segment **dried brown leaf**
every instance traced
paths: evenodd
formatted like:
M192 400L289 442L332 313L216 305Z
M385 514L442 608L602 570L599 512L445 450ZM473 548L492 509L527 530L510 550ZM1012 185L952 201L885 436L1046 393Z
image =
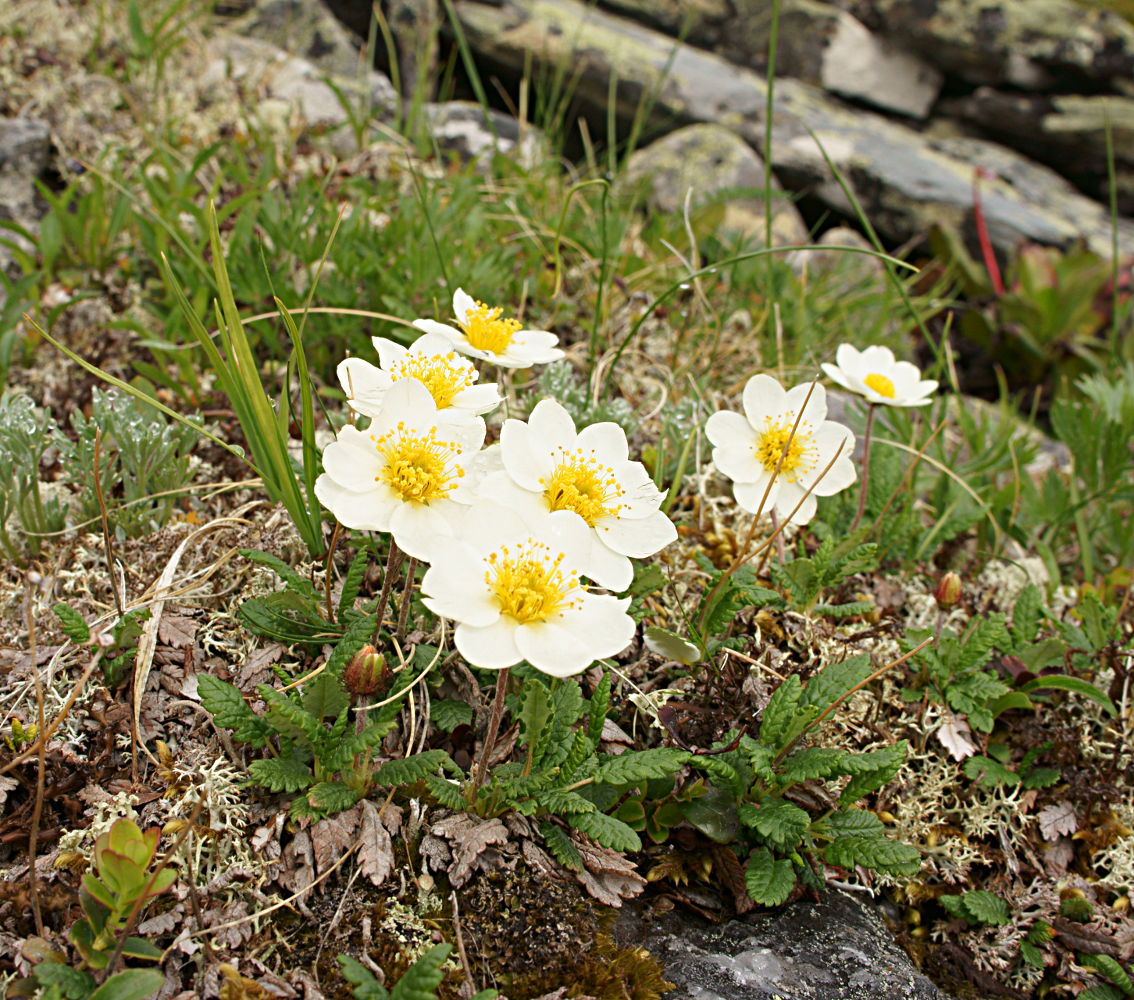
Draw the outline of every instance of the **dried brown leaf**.
M620 907L623 899L633 898L641 893L646 885L646 880L638 873L634 864L623 855L610 849L572 839L585 864L585 871L573 873L590 895L606 905L613 907Z
M178 649L193 643L199 624L194 617L187 615L166 613L162 618L157 633L159 641L163 644Z
M294 893L306 892L315 880L315 862L311 838L308 830L300 830L284 848L281 855L281 868L276 877L278 882L286 889Z
M970 756L976 754L978 747L971 741L971 730L966 720L954 715L949 715L946 719L937 729L935 734L954 760L961 761Z
M453 862L448 874L453 887L460 888L471 878L475 867L485 868L484 864L476 865L491 844L505 844L509 839L508 830L498 818L482 819L462 813L445 818L432 826L432 832L449 840L453 856Z
M0 806L3 806L6 801L8 793L18 787L18 782L13 778L6 776L0 776Z
M395 866L395 858L390 834L383 823L377 806L369 800L363 800L357 807L361 813L360 831L361 841L357 857L359 866L363 874L376 886L381 884L389 877Z
M1056 841L1060 836L1073 834L1078 830L1079 826L1074 806L1070 801L1063 800L1057 803L1045 807L1038 812L1037 817L1044 840L1051 842Z
M359 813L356 807L321 820L310 828L311 839L317 871L321 874L327 872L353 843L359 823Z

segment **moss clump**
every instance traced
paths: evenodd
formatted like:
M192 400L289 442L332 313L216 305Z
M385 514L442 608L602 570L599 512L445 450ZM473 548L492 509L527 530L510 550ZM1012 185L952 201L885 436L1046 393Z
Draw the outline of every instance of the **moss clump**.
M662 966L643 949L620 946L608 933L613 914L597 912L594 904L578 887L522 865L511 871L496 871L481 876L466 888L459 903L465 939L474 943L468 950L476 981L483 985L491 983L505 992L511 1000L530 1000L566 986L568 997L590 996L600 1000L655 1000L674 987L664 980Z

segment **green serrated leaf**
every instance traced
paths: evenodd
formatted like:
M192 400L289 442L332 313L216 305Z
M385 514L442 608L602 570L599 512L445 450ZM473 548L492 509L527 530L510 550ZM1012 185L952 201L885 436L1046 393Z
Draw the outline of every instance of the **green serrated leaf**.
M866 654L860 654L839 662L826 665L821 671L809 680L803 693L800 704L814 706L819 716L857 685L870 676L872 669L870 657Z
M962 766L963 773L976 781L980 787L992 788L999 784L1014 786L1021 782L1020 776L999 762L989 757L981 755L975 755L966 759Z
M352 993L355 1000L388 1000L388 992L369 969L349 955L339 955L337 958L344 978L354 986Z
M763 711L761 718L759 737L760 743L778 750L785 744L787 735L798 714L798 708L802 692L802 683L798 675L792 673L777 687Z
M558 861L567 869L580 872L584 870L583 860L576 847L565 830L552 822L545 822L540 824L541 833L548 848Z
M838 748L817 747L801 750L791 755L783 762L779 778L786 784L829 777L838 774L844 773L843 766L848 755L846 751Z
M766 906L779 906L786 901L795 885L796 877L791 862L785 859L775 859L767 848L757 847L750 853L745 870L745 883L748 893L754 901Z
M1101 954L1080 955L1081 964L1091 967L1105 977L1126 996L1134 996L1134 986L1128 973L1119 962L1109 955Z
M439 768L452 763L448 753L441 749L433 749L404 758L387 761L374 770L372 777L373 783L391 788L412 784L430 774L435 774Z
M312 582L301 575L280 558L270 553L253 549L240 549L240 554L252 562L269 567L284 581L288 588L317 605L318 601L318 595Z
M471 724L473 717L472 707L466 702L456 699L439 699L431 702L430 709L430 720L441 732L452 733L458 726Z
M638 834L626 824L615 818L599 812L573 814L567 819L573 828L587 835L601 845L615 851L628 852L641 850L642 845Z
M197 674L198 693L203 706L212 716L216 725L231 729L235 729L255 716L236 687L209 674Z
M253 781L268 788L274 792L294 793L310 786L314 778L309 766L296 758L285 757L283 758L270 758L254 761L248 766L248 772Z
M343 579L342 589L336 611L337 620L341 624L345 624L348 613L353 610L356 601L369 564L370 551L368 546L363 546L356 553L346 574Z
M835 838L850 836L879 837L884 836L884 826L881 820L873 813L863 809L849 808L836 811L812 827L814 831Z
M449 944L443 943L434 946L426 953L415 961L414 965L401 977L390 993L390 1000L436 1000L436 990L446 975L443 967L453 947Z
M1045 965L1043 952L1037 945L1025 940L1020 942L1020 950L1021 958L1028 964L1036 968L1043 969Z
M791 803L781 799L769 799L757 806L751 803L744 803L739 810L742 823L753 828L772 846L785 851L795 848L801 841L811 822L807 812Z
M535 750L551 718L552 712L551 695L546 685L538 678L531 678L524 686L518 719L519 727L518 741L520 745L529 747ZM538 766L540 762L536 757L532 763Z
M563 816L577 816L584 813L593 813L596 809L594 803L575 792L556 789L552 789L538 794L538 803L551 814Z
M867 795L885 786L900 770L906 759L908 748L908 741L902 740L892 746L859 754L849 754L844 763L844 770L852 775L851 779L844 788L839 799L839 806L844 807L850 805Z
M676 748L663 747L639 751L628 751L618 756L601 758L595 780L617 786L636 785L648 780L664 777L680 770L691 757L686 751Z
M358 791L339 781L325 781L312 786L306 796L306 800L311 807L321 813L327 815L337 813L349 808L361 797Z
M919 871L921 864L920 854L914 847L876 836L852 836L839 837L824 848L823 856L828 863L850 869L859 866L883 872L902 875L914 875Z
M340 679L324 671L307 683L302 692L301 703L310 715L317 719L337 718L350 703L349 695Z
M963 893L961 898L964 910L968 917L974 922L997 926L1005 925L1010 922L1011 916L1007 902L993 893L986 890L976 890Z
M607 670L596 687L589 701L588 707L587 734L592 746L597 748L601 738L606 717L610 704L612 684L611 675Z
M64 634L77 646L82 646L89 643L91 636L90 629L84 618L76 611L64 602L60 602L54 605L53 610L57 617L61 620Z
M467 803L459 785L436 774L427 774L422 779L432 795L440 804L454 810L459 810L467 807Z

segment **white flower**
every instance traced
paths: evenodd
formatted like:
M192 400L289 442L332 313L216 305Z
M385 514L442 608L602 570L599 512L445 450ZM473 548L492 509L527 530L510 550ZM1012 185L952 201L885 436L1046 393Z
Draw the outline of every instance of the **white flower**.
M740 507L755 514L782 456L782 463L770 488L765 506L790 523L805 524L815 515L817 496L831 496L854 482L856 474L852 458L855 437L849 428L825 419L827 410L825 391L821 385L801 384L786 391L775 378L761 374L750 378L743 391L744 416L728 411L715 412L706 423L706 434L714 445L713 460L719 470L734 481L734 495ZM793 436L792 429L809 390L812 394ZM808 490L812 489L793 516L792 511ZM837 453L838 457L824 476L823 471Z
M634 578L630 558L648 557L675 540L678 535L671 521L659 508L664 497L651 480L642 463L628 460L628 445L624 431L612 421L594 424L577 433L571 415L556 400L546 399L534 406L527 423L511 418L503 424L500 443L504 471L484 480L479 493L512 508L530 511L531 517L550 511L572 511L587 524L590 542L583 572L601 586L614 591L624 591Z
M423 602L435 613L456 621L455 645L467 662L486 669L503 669L524 660L545 673L561 677L580 673L600 658L621 652L632 640L636 625L627 613L630 600L589 593L580 581L589 547L588 528L575 514L559 511L530 520L511 509L485 501L468 510L458 535L437 550L422 583Z
M385 393L385 404L365 432L347 425L323 452L324 473L316 480L315 494L345 527L391 532L397 545L414 558L429 560L432 548L452 534L451 521L473 497L468 470L476 465L485 434L484 420L456 410L439 411L428 389L415 379L402 379Z
M387 338L375 337L371 340L378 352L381 368L359 358L346 358L337 368L338 377L351 409L374 418L382 408L386 393L395 382L407 378L417 379L429 390L439 410L451 408L481 415L496 407L502 400L495 383L475 384L479 376L473 364L456 353L449 337L426 333L407 348Z
M413 325L426 332L444 335L458 352L507 368L527 368L534 364L544 364L559 360L565 353L557 347L558 337L549 331L523 329L520 322L511 318L501 318L502 310L476 301L458 287L453 297L453 311L460 329L428 319L416 319Z
M861 352L849 344L841 344L836 353L837 364L823 363L821 366L825 374L840 385L865 397L869 403L903 407L923 406L931 402L930 396L937 388L938 382L934 380L922 380L920 370L910 362L896 361L892 351L885 346L869 346Z

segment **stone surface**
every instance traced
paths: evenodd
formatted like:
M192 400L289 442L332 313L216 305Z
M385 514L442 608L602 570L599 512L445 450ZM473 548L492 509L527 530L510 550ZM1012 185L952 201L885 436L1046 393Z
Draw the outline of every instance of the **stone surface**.
M529 125L522 126L514 117L494 110L487 115L478 103L462 101L441 102L424 105L424 111L432 138L443 153L454 153L466 162L494 151L503 155L513 156L525 167L533 167L543 154L543 145L539 131Z
M829 157L876 228L894 242L922 236L933 222L962 226L971 217L973 175L977 166L993 170L994 177L982 183L983 208L996 246L1007 253L1022 239L1065 246L1081 236L1100 253L1109 253L1111 228L1107 211L1052 172L999 145L979 140L943 141L872 113L851 109L814 87L795 79L777 80L772 121L772 163L782 183L790 190L810 193L848 217L853 209L828 163ZM475 50L518 73L531 61L570 66L578 75L577 98L605 110L612 75L618 79L617 110L629 119L644 100L654 97L655 119L666 122L720 122L758 148L762 148L767 91L764 77L701 50L680 44L643 26L570 0L525 0L521 3L491 4L460 0L456 12ZM1119 248L1134 252L1134 224L1123 220L1119 227Z
M778 912L714 925L689 915L671 911L647 926L628 909L617 930L628 940L639 942L664 964L666 978L677 987L666 1000L947 1000L947 995L917 971L907 954L896 944L874 907L845 893L829 889L818 902L800 901Z
M45 206L37 195L34 182L48 167L51 154L51 136L46 124L31 118L0 119L0 219L13 222L30 232L35 232ZM18 277L19 270L12 247L5 244L14 244L24 251L32 251L32 244L19 234L7 229L0 229L0 269L10 278ZM4 289L0 286L0 308L6 299Z
M843 96L912 118L926 118L940 91L943 79L941 71L919 56L874 33L846 11L822 0L784 0L780 14L776 74L802 80ZM730 36L728 57L741 65L764 72L771 24L770 11L760 11L744 29Z
M320 71L344 79L357 79L369 69L350 33L319 0L258 0L250 10L232 24L231 30L235 33L268 42L283 50L306 60Z
M1134 212L1134 98L1117 95L1044 95L980 87L969 95L944 102L942 110L1055 169L1097 198L1104 199L1109 192L1106 144L1106 129L1109 125L1114 146L1116 185L1120 212L1129 215Z
M43 122L29 118L18 117L0 120L0 171L15 171L25 175L36 176L46 168L50 154L51 142L49 129Z
M986 84L1008 84L1027 89L1043 89L1054 77L1068 75L1099 81L1114 78L1134 78L1134 26L1116 14L1102 9L1093 9L1070 0L849 0L850 9L870 26L912 43L929 61L971 82Z
M662 213L681 213L689 190L691 208L711 202L722 204L723 214L719 228L763 245L767 236L763 203L764 169L762 160L745 141L723 126L707 123L684 127L635 152L629 159L626 179L630 183L644 183L647 187L647 204ZM808 230L797 210L773 178L771 196L774 200L773 245L782 246L808 242Z
M218 33L210 47L211 58L202 73L202 89L207 94L211 86L226 78L234 79L251 91L251 104L263 118L276 118L292 109L301 117L303 126L320 130L335 130L332 145L338 155L350 155L357 151L357 139L347 126L352 116L381 117L394 106L395 94L389 81L378 72L371 72L364 86L353 80L338 79L332 87L326 74L306 59L292 55L263 40ZM353 106L353 112L344 107L344 99Z

